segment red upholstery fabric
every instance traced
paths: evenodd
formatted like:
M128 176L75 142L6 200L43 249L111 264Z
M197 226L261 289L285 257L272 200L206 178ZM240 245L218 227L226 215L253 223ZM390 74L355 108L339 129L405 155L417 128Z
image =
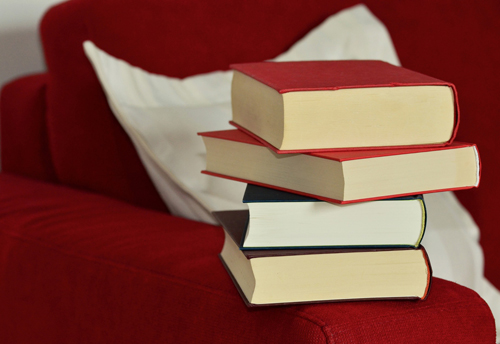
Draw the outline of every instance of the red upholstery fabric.
M494 343L494 321L486 304L472 290L435 278L428 300L421 302L363 302L246 309L217 257L222 245L222 229L166 215L165 208L139 160L133 146L110 111L103 92L80 44L89 38L105 51L150 71L178 77L227 68L229 63L262 60L276 56L330 15L357 2L353 0L330 1L282 0L249 2L222 0L208 2L163 0L73 0L52 8L44 18L40 29L49 73L16 80L2 90L1 109L3 171L67 185L63 187L2 173L0 178L0 343L125 343L229 342L252 343ZM494 43L500 38L499 3L493 0L479 4L441 0L379 2L367 0L367 5L388 27L403 65L456 84L463 116L458 138L478 143L484 166L481 188L458 193L481 227L488 277L500 287L500 254L496 248L500 240L500 233L496 228L497 193L500 184L495 179L499 166L494 150L499 118L500 97L496 97L499 51ZM74 187L95 191L100 195L77 191Z
M81 46L83 40L90 39L107 52L152 72L178 77L227 68L230 63L262 60L276 56L330 15L355 4L356 0L330 1L282 0L245 2L222 0L208 2L163 0L136 1L132 0L73 0L51 10L43 20L41 30L50 77L47 92L48 112L47 119L51 152L58 179L65 184L81 187L158 209L162 206L141 167L131 144L109 110L102 91ZM459 197L481 227L486 263L486 276L500 288L500 254L497 249L500 233L496 228L496 212L500 187L495 177L499 173L500 163L495 153L498 136L500 98L496 96L500 51L495 44L500 36L500 2L492 0L481 3L427 0L421 1L401 0L390 3L366 0L368 7L388 27L403 65L456 84L462 113L458 139L478 143L484 168L481 188L457 193Z
M200 343L470 343L494 343L495 333L494 322L488 307L475 292L450 282L435 278L428 300L419 302L407 301L337 303L251 309L245 307L217 256L223 244L223 234L220 228L174 217L164 213L147 210L102 196L38 182L2 173L0 177L0 262L0 343Z
M45 122L47 74L38 74L22 78L5 86L2 90L0 101L0 118L2 157L2 170L15 173L29 177L53 182L57 180L53 166Z
M47 89L47 127L51 152L56 173L61 183L105 194L152 209L167 211L166 206L160 198L139 159L131 142L108 108L105 96L89 63L83 53L82 46L83 39L88 38L86 25L88 18L85 11L86 6L83 1L75 0L56 7L45 16L42 25L42 37L50 76Z

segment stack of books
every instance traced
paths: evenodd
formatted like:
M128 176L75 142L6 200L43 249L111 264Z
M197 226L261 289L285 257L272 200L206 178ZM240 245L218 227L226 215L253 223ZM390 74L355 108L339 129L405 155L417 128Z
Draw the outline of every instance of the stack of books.
M247 305L261 305L371 299L425 299L430 289L432 272L428 257L420 243L424 234L427 216L422 193L478 187L480 172L479 154L475 145L454 141L460 119L456 88L450 83L380 61L309 61L305 62L266 62L233 65L232 101L234 130L201 133L207 150L207 174L248 183L243 200L249 210L215 212L227 235L220 257Z

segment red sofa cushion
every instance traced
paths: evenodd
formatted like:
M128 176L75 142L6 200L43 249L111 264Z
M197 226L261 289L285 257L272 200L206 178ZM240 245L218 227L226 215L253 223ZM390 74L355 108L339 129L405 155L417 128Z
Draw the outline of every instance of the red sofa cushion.
M487 305L475 292L451 282L435 278L427 301L353 302L247 309L218 258L223 242L222 228L173 217L164 213L138 208L117 200L64 187L34 181L3 173L0 177L0 290L0 342L51 343L66 343L78 338L85 343L107 343L111 342L148 343L204 342L211 343L326 343L495 343L494 321Z

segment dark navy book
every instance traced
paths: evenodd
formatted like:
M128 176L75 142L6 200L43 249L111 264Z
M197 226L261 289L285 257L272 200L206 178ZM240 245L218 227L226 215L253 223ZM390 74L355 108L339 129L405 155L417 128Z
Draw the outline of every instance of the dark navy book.
M423 237L426 226L426 209L422 195L409 196L350 204L336 204L301 195L251 184L248 184L243 199L248 206L248 210L215 213L222 223L229 223L233 229L226 229L234 233L236 227L239 232L240 249L332 248L405 247L418 247Z

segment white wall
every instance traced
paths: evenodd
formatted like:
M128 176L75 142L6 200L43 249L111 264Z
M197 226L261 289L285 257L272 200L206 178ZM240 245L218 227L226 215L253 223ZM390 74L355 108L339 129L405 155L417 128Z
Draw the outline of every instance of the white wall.
M45 70L45 67L38 31L39 22L44 12L55 3L61 2L61 0L0 0L0 87L8 81L19 76Z

